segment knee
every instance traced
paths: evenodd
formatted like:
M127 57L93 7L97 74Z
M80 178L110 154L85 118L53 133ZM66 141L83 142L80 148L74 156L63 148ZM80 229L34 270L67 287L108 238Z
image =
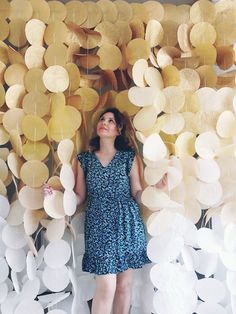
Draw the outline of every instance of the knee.
M115 290L115 285L110 283L105 283L101 285L98 285L100 286L96 289L98 289L100 297L101 298L104 300L109 300L114 298Z
M122 280L117 282L116 291L118 294L122 295L126 295L130 293L131 292L132 284L132 280L128 279L129 280Z

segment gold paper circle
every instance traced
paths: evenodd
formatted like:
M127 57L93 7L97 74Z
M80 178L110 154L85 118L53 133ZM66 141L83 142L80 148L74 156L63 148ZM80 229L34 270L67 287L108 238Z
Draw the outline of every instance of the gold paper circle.
M23 107L25 113L27 114L36 115L40 117L42 117L50 113L50 105L48 96L43 93L39 91L30 91L29 93L24 96L22 103L22 109Z
M25 0L13 0L9 3L11 4L11 9L9 19L12 20L17 19L21 19L25 21L27 21L31 18L33 13L33 9L31 4L29 1Z
M138 38L130 41L127 46L127 59L128 63L132 65L139 59L143 59L147 60L149 56L150 52L150 48L148 42L143 39L139 38Z
M65 65L65 69L67 70L69 77L69 86L68 90L70 91L74 91L79 88L80 82L80 71L76 64L72 63L68 63Z
M87 8L85 4L79 1L73 0L66 3L65 6L67 10L67 14L66 19L65 18L66 23L71 22L78 24L76 25L81 25L82 23L86 21L88 15L87 10Z
M97 3L101 9L102 13L102 20L104 21L108 21L114 23L116 22L118 15L118 11L116 6L112 1L108 0L99 0Z
M102 19L102 15L103 17L102 11L98 4L91 1L87 1L83 3L86 6L87 10L87 18L85 22L81 25L81 27L90 28L94 28Z
M25 34L25 26L26 24L24 20L20 19L15 19L11 21L10 21L9 25L10 29L10 33L8 39L11 44L17 47L21 47L25 45L27 42L27 40Z
M28 141L23 145L22 150L22 154L25 160L39 160L41 161L45 159L48 155L50 150L48 145L44 143L40 142L36 142Z
M19 84L24 85L24 78L28 70L27 69L25 65L21 64L13 64L9 66L8 66L4 74L4 79L6 84L9 86L16 84Z
M138 112L140 108L136 106L129 101L128 94L128 90L124 90L120 92L116 95L115 102L115 104L116 108L122 112L125 112L128 116L132 116Z
M164 9L163 5L159 2L158 1L154 1L150 0L151 1L145 1L143 4L146 9L148 16L148 20L152 20L153 19L159 21L159 22L163 20L164 16ZM146 23L149 21L145 21Z
M3 85L1 83L0 85L0 108L5 102L5 90Z
M44 39L47 45L50 45L54 43L64 43L66 40L67 32L67 28L65 24L61 21L54 21L50 23L49 23L45 31L44 35Z
M121 51L120 50L117 46L107 43L101 46L98 51L97 54L100 58L100 63L99 65L101 69L106 70L115 70L120 66L122 59Z
M36 160L32 160L24 163L21 168L20 172L20 176L22 180L26 185L30 187L35 188L42 186L44 182L46 182L49 176L49 171L47 167L43 162Z
M3 125L6 130L10 133L13 130L17 130L21 136L22 132L22 122L25 115L23 109L19 108L13 108L4 113L3 120Z
M78 95L81 97L80 106L77 108L79 109L86 112L86 111L90 111L94 109L98 103L99 101L99 96L97 92L94 89L86 87L82 87L75 91L74 95Z
M195 47L201 44L214 44L217 34L216 36L216 31L215 29L210 23L206 22L199 22L193 26L190 32L190 40L193 46L195 46Z
M198 73L200 77L201 82L200 87L215 87L217 80L217 76L212 66L206 65L205 65L198 67L196 70Z
M10 30L9 25L6 20L0 17L0 40L4 40L8 37ZM1 12L0 15L1 17Z
M56 65L65 66L66 62L67 52L67 48L64 44L60 43L54 43L50 45L49 45L45 52L44 57L45 63L48 67Z
M128 22L132 19L133 15L132 9L129 3L123 0L115 0L114 3L116 5L118 12L118 20L120 20Z
M190 12L190 19L193 24L196 24L200 22L207 22L212 23L215 21L216 15L215 5L209 1L207 0L198 0L200 1L196 1L191 7Z
M44 71L41 69L35 68L33 68L29 70L25 76L25 87L28 92L33 91L45 92L47 90L43 82L43 77Z
M42 21L47 24L50 16L50 8L48 4L45 0L29 0L33 8L33 14L32 18L34 18Z
M4 18L5 19L9 17L11 8L10 3L6 0L0 0L0 18Z
M119 31L116 26L116 25L108 21L102 21L102 22L98 24L95 28L95 31L99 32L102 36L99 46L100 46L105 43L109 43L115 45L116 45L119 39Z
M56 21L63 21L65 19L67 14L67 10L65 4L59 1L53 0L52 1L48 1L48 3L50 10L50 16L48 22L50 23Z
M47 125L43 119L37 116L28 114L28 115L25 116L22 122L22 128L23 132L27 139L31 140L32 141L39 141L43 139L46 136L47 132Z

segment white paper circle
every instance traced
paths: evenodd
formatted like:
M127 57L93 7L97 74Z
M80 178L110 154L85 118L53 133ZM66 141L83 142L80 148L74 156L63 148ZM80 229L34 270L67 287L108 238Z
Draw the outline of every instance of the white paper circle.
M26 240L25 233L23 225L18 226L14 226L6 225L3 230L2 233L2 239L6 246L12 249L19 249L23 248L26 244L27 243Z
M232 295L236 296L236 272L231 271L227 271L226 277L226 281L227 285L228 288Z
M207 160L199 158L198 160L197 158L196 169L196 174L197 178L207 183L212 183L216 181L220 178L220 169L216 161L212 159L207 159Z
M9 272L9 268L6 262L5 258L0 258L0 283L2 283L7 279Z
M196 312L198 314L208 314L212 313L217 314L227 314L226 310L220 305L218 304L207 302L206 303L202 303L197 307Z
M7 248L6 251L6 259L9 265L13 271L18 272L22 272L26 265L26 255L24 250L22 249L18 249L18 250Z
M156 263L163 262L167 262L175 260L179 255L184 245L184 241L182 237L174 237L170 234L168 233L164 233L157 237L152 238L149 242L147 246L147 253L150 260Z
M206 228L200 228L197 232L197 240L198 244L201 249L206 251L210 253L217 253L221 251L223 245L223 241L222 240L216 233L216 232L210 229Z
M50 311L49 310L48 314L66 314L68 313L63 310L57 309L55 309Z
M136 130L141 131L141 132L152 128L154 125L156 121L157 117L157 112L154 106L147 106L138 111L136 115L134 116L133 120L134 128L135 126Z
M36 276L36 272L37 268L36 262L33 254L30 250L27 254L26 263L27 269L27 273L29 280L33 280Z
M25 209L21 204L19 200L16 200L12 202L10 206L10 212L7 218L7 222L11 225L14 226L19 225L23 223L23 220Z
M2 304L1 303L1 308L2 314L15 314L15 309L18 304L20 300L20 296L18 295L16 291L13 291L9 293Z
M226 250L231 251L236 251L236 224L234 223L230 223L225 227L224 234L224 242Z
M222 197L223 192L221 184L217 181L212 183L206 183L199 181L198 180L197 186L196 197L199 202L207 207L209 207L219 203Z
M25 282L22 288L21 294L21 298L24 299L32 299L32 300L36 298L39 292L40 288L40 282L39 278L35 277L33 280L29 280Z
M94 296L96 286L95 283L94 277L91 275L84 275L78 277L78 293L80 296L82 301L86 301L91 300Z
M66 266L61 267L63 268L54 269L47 267L44 269L42 278L43 280L43 282L47 288L54 292L58 292L64 290L67 286L69 283L69 281L68 270Z
M202 250L196 250L196 253L198 256L199 263L195 266L195 271L203 275L205 275L205 277L209 277L215 273L217 268L218 259L218 255L215 253L209 253Z
M60 175L60 180L63 187L68 190L73 190L75 183L75 176L73 172L72 168L70 164L63 164L61 168Z
M63 67L59 65L51 65L53 66L49 66L44 72L43 76L43 80L44 84L49 91L54 93L63 92L68 88L69 84L69 76L67 70Z
M233 252L221 251L220 254L221 259L224 265L227 269L232 271L236 271L236 252Z
M215 157L216 151L220 146L220 141L218 137L215 132L211 131L210 131L200 134L196 139L195 144L195 148L198 155L204 159L210 159Z
M157 161L166 157L167 151L166 147L159 134L155 133L147 137L144 143L143 149L143 153L144 157L151 161Z
M46 236L49 242L55 241L60 239L62 238L65 231L65 219L63 218L59 219L52 219L49 223L47 227Z
M54 189L52 195L49 195L44 198L44 208L48 215L53 218L58 219L62 218L66 215L65 214L63 206L63 193L60 191L56 191Z
M8 287L6 283L1 283L0 286L0 304L3 303L3 302L7 296L8 294Z
M71 159L73 152L74 148L74 144L72 140L68 139L63 139L65 140L60 141L59 145L58 143L57 152L58 156L62 164L63 163L69 163Z
M156 94L158 91L158 89L154 87L139 87L133 86L135 87L131 87L128 92L128 97L131 103L132 103L137 106L143 107L147 106L152 105L155 98Z
M66 241L62 240L59 240L49 243L45 250L44 255L44 259L46 264L51 268L56 269L60 268L66 264L70 258L71 254L71 250L69 245Z
M181 290L181 291L177 289L176 291L172 292L161 292L163 291L158 292L154 295L153 302L154 308L156 313L161 314L186 314L193 313L195 309L197 302L197 296L195 292L191 290L187 291L188 290Z
M228 110L227 111L223 111L218 118L216 126L217 134L223 138L231 138L235 133L236 129L235 124L236 126L236 118L232 111Z
M73 190L67 190L67 188L64 192L63 199L63 204L64 210L66 215L71 216L76 212L77 204L77 196Z
M0 217L4 218L4 219L8 216L10 209L10 205L8 200L5 196L1 195L0 196Z
M27 314L31 313L38 314L43 314L44 312L42 305L38 302L33 300L24 300L16 307L16 311L15 309L14 314Z
M197 293L201 300L206 301L204 302L218 303L222 301L224 299L226 292L224 285L218 280L214 278L206 278L198 280L198 281L195 288Z
M183 115L180 113L171 113L169 114L164 114L162 118L164 118L164 123L161 129L164 133L174 135L172 134L177 134L181 132L181 130L183 130L185 123L185 121Z

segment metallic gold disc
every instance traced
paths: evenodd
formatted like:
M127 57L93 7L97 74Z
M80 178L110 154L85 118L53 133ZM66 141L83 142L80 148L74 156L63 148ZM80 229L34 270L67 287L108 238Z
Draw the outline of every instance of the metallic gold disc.
M201 44L197 46L192 50L192 55L199 58L200 60L200 65L214 65L216 61L217 53L215 46L211 44Z
M160 44L161 47L167 46L171 46L175 47L177 43L177 36L178 24L175 22L171 20L167 20L166 22L165 20L161 22L162 27L164 31L164 35L162 40Z
M89 111L93 110L97 105L99 101L99 96L97 92L94 89L86 87L82 87L75 91L74 95L78 95L81 97L80 106L78 109L86 112Z

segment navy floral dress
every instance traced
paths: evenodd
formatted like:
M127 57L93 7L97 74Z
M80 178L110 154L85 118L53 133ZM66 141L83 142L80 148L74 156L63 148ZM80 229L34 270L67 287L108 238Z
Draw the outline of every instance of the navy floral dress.
M85 253L83 259L82 270L96 274L115 274L126 270L129 268L139 268L150 261L147 256L146 251L146 240L144 227L139 208L131 194L129 176L133 160L135 155L134 151L117 151L114 157L107 166L103 166L94 152L83 152L78 155L78 159L85 174L87 190L87 205L85 223Z

